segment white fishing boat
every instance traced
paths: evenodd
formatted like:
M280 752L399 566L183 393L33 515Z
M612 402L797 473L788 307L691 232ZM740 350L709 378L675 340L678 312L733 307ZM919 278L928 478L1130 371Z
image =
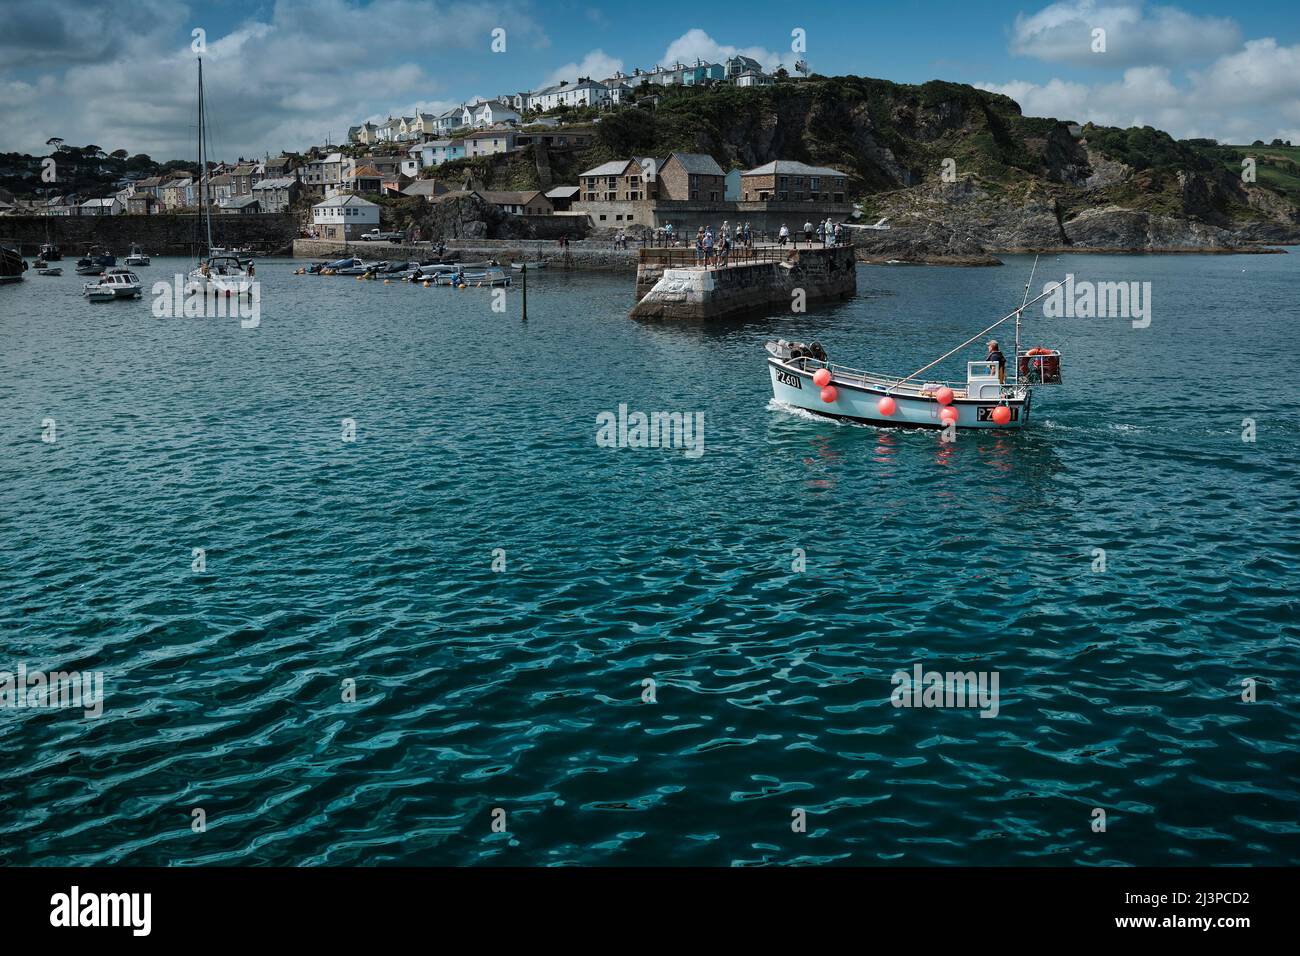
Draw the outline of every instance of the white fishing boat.
M822 416L884 426L977 429L1020 429L1028 424L1035 385L1061 384L1059 350L1038 348L1020 351L1020 327L1023 310L1056 289L1055 285L1030 302L1027 287L1022 307L908 376L902 377L870 372L834 363L817 341L807 345L780 340L767 343L769 373L776 401ZM967 361L965 380L956 382L926 379L924 373L1012 318L1017 321L1014 372L1004 382L998 361Z
M205 247L208 251L188 274L186 286L189 291L228 297L252 295L256 284L253 261L213 246L212 239L211 203L207 194L208 175L205 103L202 70L202 57L198 61L198 109L200 188L200 204L204 211Z
M148 266L152 263L150 257L142 252L137 244L133 244L130 253L126 256L124 261L126 266Z
M97 282L84 284L83 295L92 302L112 301L118 299L138 298L142 296L142 282L136 274L124 268L109 268Z
M520 262L511 262L511 269L515 271L521 271L525 268L531 270L544 269L547 265L546 261L540 261Z
M37 270L37 274L44 276L49 276L56 277L62 275L62 267L52 267L48 266Z

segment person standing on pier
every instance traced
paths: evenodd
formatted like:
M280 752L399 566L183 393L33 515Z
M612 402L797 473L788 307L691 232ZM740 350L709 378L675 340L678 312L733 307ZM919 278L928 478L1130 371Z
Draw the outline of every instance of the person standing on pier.
M780 228L779 233L779 245L784 246L788 243L790 233L787 225L783 223Z
M697 264L704 256L704 227L700 225L695 240L695 247Z
M804 227L805 240L810 245L812 244L813 228L811 221L806 221Z
M714 245L714 237L711 228L707 228L704 233L703 243L704 259L706 267L712 264Z

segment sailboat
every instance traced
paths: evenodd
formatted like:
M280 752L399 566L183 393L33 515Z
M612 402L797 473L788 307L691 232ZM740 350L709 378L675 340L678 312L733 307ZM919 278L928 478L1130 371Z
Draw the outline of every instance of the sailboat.
M1059 283L1029 301L1032 271L1021 307L948 352L904 377L867 372L831 362L821 343L768 342L766 346L771 383L776 401L822 416L882 426L978 429L1019 429L1028 425L1034 386L1061 384L1059 350L1043 348L1020 349L1021 318L1026 308L1057 290ZM963 383L923 379L925 372L1013 318L1016 322L1014 375L1004 380L997 361L967 361L967 375Z
M205 254L199 258L197 266L189 273L186 286L188 290L227 296L251 295L256 282L252 262L213 248L212 240L211 203L208 196L209 169L207 161L206 118L201 56L198 61L199 160L200 170L200 203L203 209L205 230L204 243Z

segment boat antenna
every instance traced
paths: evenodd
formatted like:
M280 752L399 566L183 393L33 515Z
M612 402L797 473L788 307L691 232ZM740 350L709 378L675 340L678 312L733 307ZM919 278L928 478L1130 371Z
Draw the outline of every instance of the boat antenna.
M1015 365L1015 384L1020 384L1020 361L1019 357L1020 351L1020 342L1021 314L1027 302L1039 258L1039 254L1036 254L1029 278L1025 286L1024 299L1020 310L1016 312L1015 343L1013 358Z
M1032 300L1025 301L1019 309L1007 315L935 360L889 386L886 390L887 393L943 361L1010 319L1019 315L1021 311L1029 305L1035 303L1063 286L1065 282L1057 282L1056 284L1045 288L1043 292Z

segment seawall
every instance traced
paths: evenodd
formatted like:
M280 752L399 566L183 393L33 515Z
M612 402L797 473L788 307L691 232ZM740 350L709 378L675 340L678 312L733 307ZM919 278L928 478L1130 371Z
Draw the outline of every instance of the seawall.
M0 242L7 244L12 241L20 242L24 255L35 256L46 239L58 244L65 257L79 256L94 248L107 248L116 255L125 255L136 242L147 255L193 255L201 248L203 229L201 218L197 215L159 214L152 215L78 216L7 216L0 219ZM287 214L222 214L213 216L213 243L222 246L249 247L264 255L283 252L289 248L298 229L294 216Z
M563 247L556 241L528 240L456 239L447 241L448 256L463 261L494 259L501 263L546 261L549 268L630 272L638 267L638 249L614 249L611 242L598 240L576 240ZM293 242L293 255L298 258L321 260L355 256L364 260L428 260L432 255L432 243L425 242L414 245L362 241L345 243L339 241L300 239Z
M765 257L721 267L677 266L659 250L644 250L637 285L639 300L629 313L633 318L709 319L777 306L789 308L800 290L806 302L845 298L856 293L856 265L854 248L847 246L798 250L773 248L756 250Z

